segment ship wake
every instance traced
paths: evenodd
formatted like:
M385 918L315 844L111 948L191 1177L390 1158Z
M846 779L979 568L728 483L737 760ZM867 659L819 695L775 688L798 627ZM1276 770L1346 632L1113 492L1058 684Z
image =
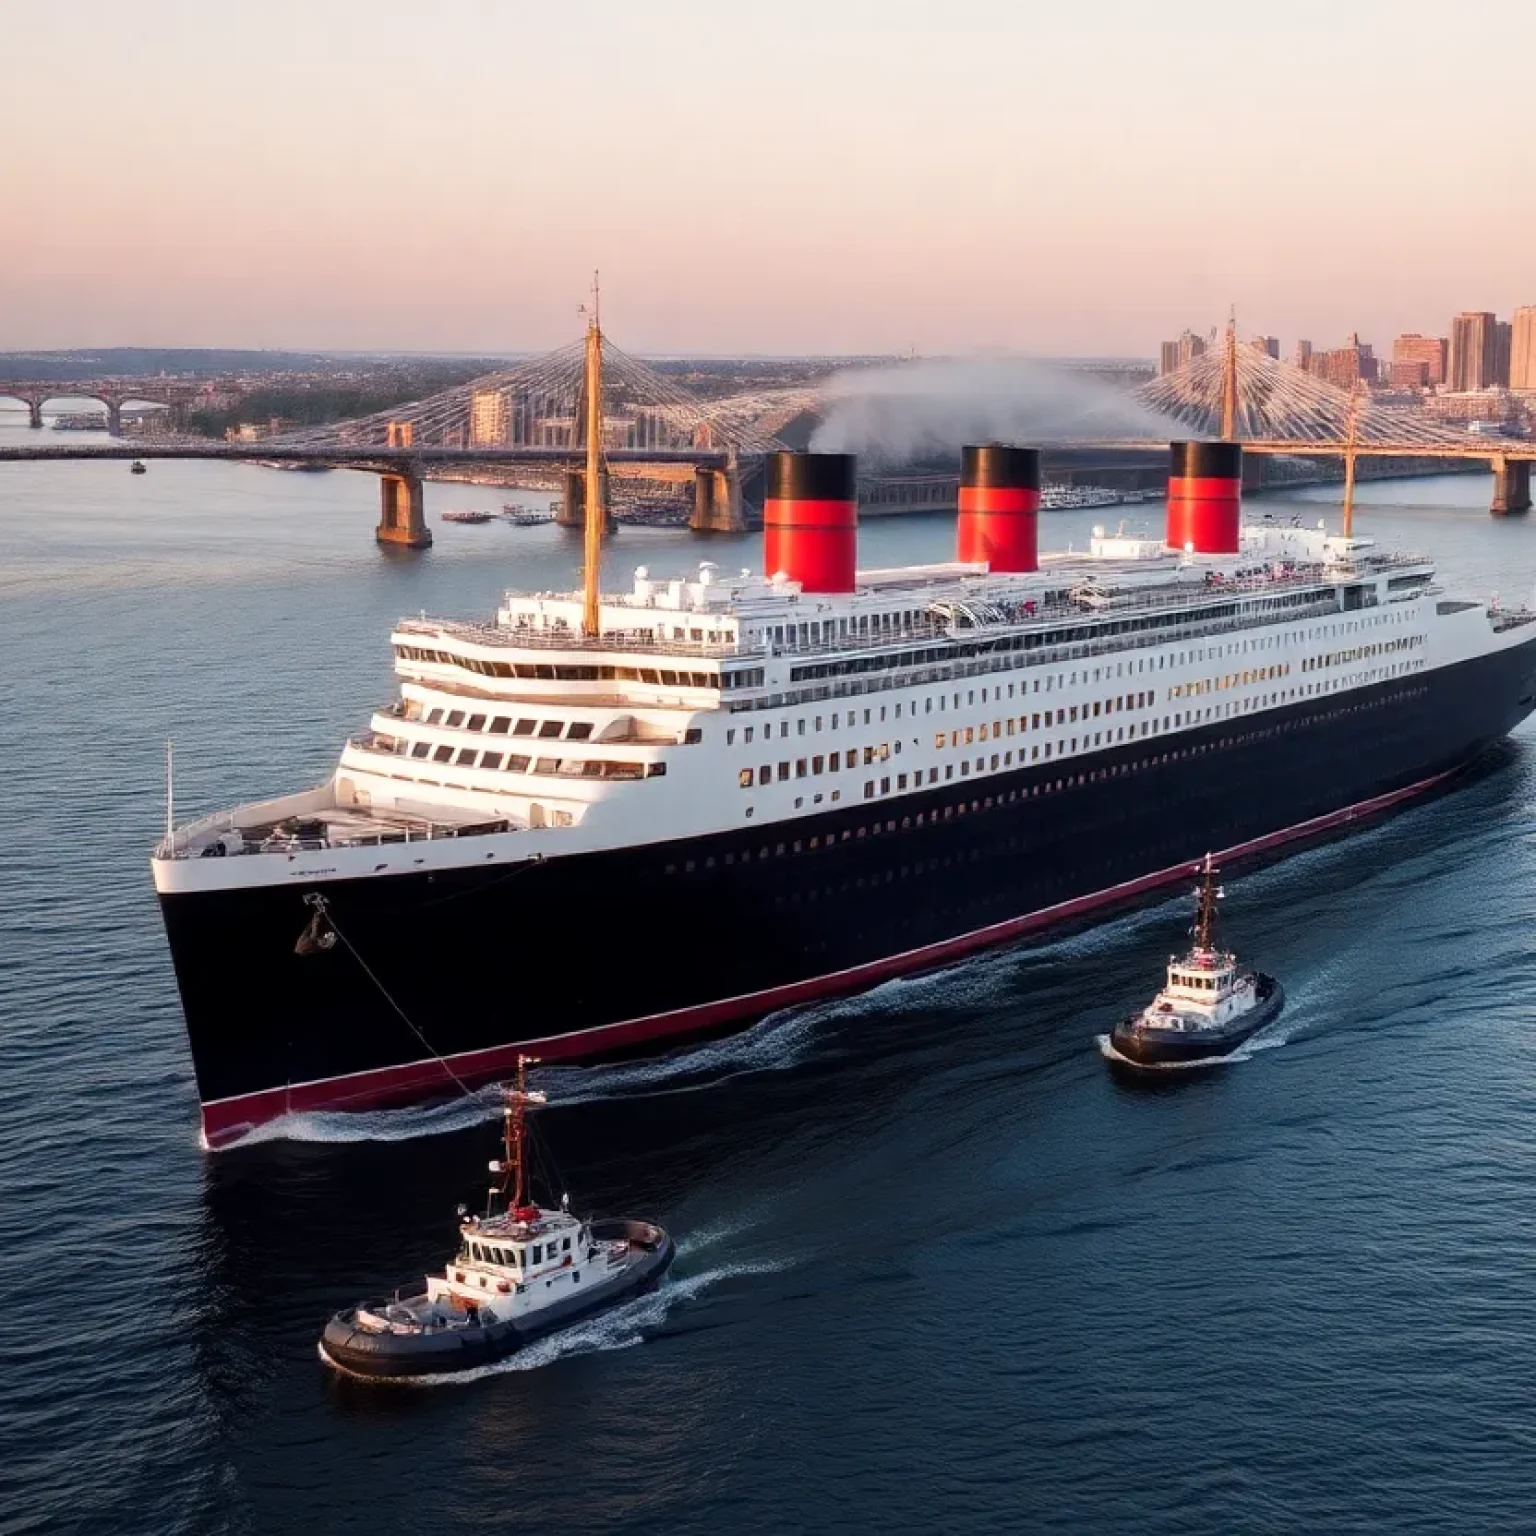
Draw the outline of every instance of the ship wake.
M416 1377L374 1378L388 1384L414 1387L461 1386L496 1376L537 1370L564 1359L633 1348L658 1335L673 1310L696 1299L710 1289L730 1280L775 1272L788 1267L789 1260L727 1263L685 1277L667 1276L655 1289L595 1318L576 1323L536 1340L503 1360L461 1372L428 1374Z
M531 1075L556 1108L603 1100L708 1090L746 1074L791 1069L806 1058L826 1006L774 1013L743 1032L659 1057L590 1066L548 1066ZM228 1144L232 1148L281 1141L333 1144L404 1141L459 1132L500 1117L503 1105L501 1084L492 1083L456 1099L431 1104L362 1111L308 1111L276 1117Z

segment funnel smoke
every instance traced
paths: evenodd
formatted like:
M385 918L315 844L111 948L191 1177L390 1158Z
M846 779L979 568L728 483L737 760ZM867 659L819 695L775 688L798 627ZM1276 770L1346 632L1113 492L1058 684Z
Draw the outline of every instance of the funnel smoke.
M1184 434L1175 422L1143 406L1105 381L1086 374L1024 359L927 360L870 370L850 370L834 376L827 386L829 405L810 445L817 451L857 452L864 468L879 469L956 457L961 444L993 441L1029 445L1124 440L1165 441Z

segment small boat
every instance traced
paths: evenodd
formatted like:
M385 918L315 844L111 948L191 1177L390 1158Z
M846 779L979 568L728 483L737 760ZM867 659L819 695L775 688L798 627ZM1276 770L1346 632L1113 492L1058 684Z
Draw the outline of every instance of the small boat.
M1202 879L1197 891L1198 913L1192 948L1169 961L1166 984L1148 1007L1115 1025L1105 1045L1105 1055L1133 1066L1158 1067L1204 1063L1226 1057L1277 1016L1284 1003L1283 988L1274 977L1258 972L1240 972L1235 954L1218 947L1215 928L1216 903L1223 893L1216 884L1217 869L1209 853L1200 868Z
M147 473L147 467L142 461L135 459L131 464L130 469L130 473L134 475L142 475Z
M461 1373L503 1359L533 1340L582 1318L611 1308L656 1285L676 1256L673 1241L663 1228L644 1221L621 1219L583 1221L570 1213L564 1195L557 1210L533 1204L527 1166L527 1110L545 1104L546 1095L526 1089L526 1068L534 1059L519 1056L514 1086L504 1094L504 1156L488 1165L499 1181L491 1187L484 1217L471 1216L460 1206L460 1247L442 1275L429 1275L421 1293L359 1304L335 1314L325 1328L319 1348L324 1361L346 1374L379 1380Z
M466 524L483 524L492 521L495 514L488 511L478 510L449 510L443 512L441 516L443 521Z
M504 515L514 526L523 527L541 526L555 521L555 513L547 511L541 512L522 507L515 508L510 507L504 508Z

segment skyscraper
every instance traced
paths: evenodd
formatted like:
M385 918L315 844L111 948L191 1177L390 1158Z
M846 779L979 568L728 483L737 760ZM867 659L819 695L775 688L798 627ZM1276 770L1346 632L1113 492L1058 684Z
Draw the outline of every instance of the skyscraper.
M1515 309L1512 325L1510 388L1518 390L1536 391L1536 306L1523 306Z
M1491 385L1507 389L1510 383L1512 352L1512 328L1510 322L1495 320Z
M474 447L493 447L505 445L506 437L507 417L505 396L498 390L473 392L470 402L470 444Z
M1261 336L1251 338L1250 345L1256 351L1277 360L1280 356L1280 338Z
M1179 343L1175 341L1166 341L1161 343L1160 363L1159 370L1160 375L1166 375L1175 371L1179 366Z
M1458 393L1483 390L1493 383L1496 318L1491 312L1462 312L1453 318L1450 342L1448 380L1451 390Z
M1299 339L1296 344L1294 359L1295 366L1308 371L1313 353L1312 343L1308 340Z
M1424 364L1426 372L1426 383L1432 386L1446 382L1448 342L1445 338L1428 337L1415 333L1403 333L1393 343L1392 360L1394 364Z
M1345 347L1326 352L1314 370L1329 382L1341 388L1350 389L1360 382L1373 383L1377 381L1377 368L1371 345L1360 342L1357 333L1349 333Z

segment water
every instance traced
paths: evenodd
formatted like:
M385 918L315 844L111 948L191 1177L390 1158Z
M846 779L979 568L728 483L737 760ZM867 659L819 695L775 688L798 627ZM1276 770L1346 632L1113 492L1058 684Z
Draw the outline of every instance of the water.
M458 1200L477 1201L494 1134L488 1102L289 1124L284 1135L213 1158L197 1150L195 1096L145 858L162 822L162 740L174 732L183 813L316 781L390 686L387 625L402 612L489 613L502 586L568 582L578 549L560 530L441 526L429 556L394 558L371 544L377 492L367 476L156 464L0 467L0 632L6 724L0 827L0 1286L0 1531L237 1532L550 1529L577 1516L620 1531L869 1530L1201 1532L1529 1530L1536 1483L1536 1153L1533 770L1527 732L1466 786L1362 835L1230 883L1230 937L1286 980L1288 1010L1248 1058L1220 1072L1131 1086L1107 1073L1094 1039L1153 987L1188 918L1178 901L1054 943L1010 950L652 1063L551 1072L545 1130L580 1206L654 1216L683 1236L675 1277L662 1292L469 1383L380 1391L333 1379L314 1348L328 1312L442 1261ZM1536 575L1536 529L1486 517L1487 479L1472 476L1364 489L1361 529L1435 552L1459 589L1521 598ZM624 530L610 564L757 563L755 541ZM942 554L952 536L943 518L869 524L865 544L878 564ZM502 492L432 486L428 508L500 504ZM1081 541L1099 513L1049 516L1051 542ZM1308 518L1328 509L1322 492L1294 497Z

